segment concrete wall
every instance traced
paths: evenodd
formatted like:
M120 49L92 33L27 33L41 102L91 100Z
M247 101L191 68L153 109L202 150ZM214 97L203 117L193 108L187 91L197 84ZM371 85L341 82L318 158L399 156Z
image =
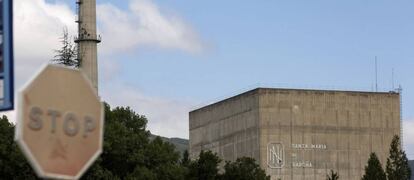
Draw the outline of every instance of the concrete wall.
M200 150L207 149L215 151L225 160L234 160L238 157L249 156L259 160L261 167L274 179L310 179L314 180L325 179L327 173L332 169L338 172L341 179L360 179L370 152L376 152L384 166L392 136L400 133L400 113L399 94L395 93L352 92L338 91L298 90L276 89L256 89L246 93L236 96L197 110L190 112L190 152L192 157L196 157ZM283 147L281 151L277 154L270 150L272 146ZM274 168L275 157L284 159Z
M247 156L259 159L259 142L258 138L259 134L258 123L259 123L258 108L258 94L255 92L248 92L239 96L190 112L190 120L189 124L190 128L190 138L189 142L190 146L190 157L196 158L201 150L211 150L216 153L225 160L233 161L240 157Z
M361 179L370 152L376 152L381 162L385 165L392 137L400 134L400 112L399 95L395 93L340 92L336 91L285 90L274 89L259 89L260 133L260 151L261 165L273 178L290 179L325 179L327 173L332 169L338 172L342 179ZM272 142L283 143L285 152L285 163L283 168L270 168L267 163L267 145Z

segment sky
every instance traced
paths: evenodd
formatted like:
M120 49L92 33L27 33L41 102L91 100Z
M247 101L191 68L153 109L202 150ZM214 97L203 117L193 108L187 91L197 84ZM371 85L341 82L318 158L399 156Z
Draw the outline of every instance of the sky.
M247 1L225 0L192 1L154 0L97 0L98 33L103 37L98 47L99 65L99 91L101 98L112 106L131 106L137 113L145 115L149 119L148 128L151 132L162 136L188 138L188 112L203 106L257 87L330 89L375 91L375 55L378 60L378 90L389 91L398 86L402 85L404 147L410 159L414 159L414 70L414 10L414 1L359 0L337 1L319 0L269 1L263 0ZM59 40L63 27L67 26L71 34L76 35L75 13L75 0L14 0L16 87L18 90L39 68L53 57L53 50L60 47ZM15 111L5 113L15 122Z

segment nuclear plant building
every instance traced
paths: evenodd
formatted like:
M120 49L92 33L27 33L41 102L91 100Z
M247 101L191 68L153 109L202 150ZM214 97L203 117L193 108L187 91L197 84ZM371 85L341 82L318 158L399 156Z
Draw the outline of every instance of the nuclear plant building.
M388 156L390 143L394 135L400 135L401 122L400 113L400 92L371 92L283 89L258 88L190 112L189 126L190 130L190 156L196 159L201 150L210 150L216 153L226 161L234 161L239 157L247 156L255 158L260 165L272 179L316 180L325 179L330 170L338 172L341 179L361 179L370 153L375 152L384 166Z

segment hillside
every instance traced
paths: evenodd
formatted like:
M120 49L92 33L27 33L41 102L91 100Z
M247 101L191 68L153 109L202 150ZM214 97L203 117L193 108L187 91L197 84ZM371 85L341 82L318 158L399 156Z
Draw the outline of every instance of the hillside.
M175 145L176 149L176 150L180 152L180 155L182 155L185 150L188 150L189 142L187 139L177 138L170 138L159 136L166 142L168 142L174 145ZM158 135L155 135L151 134L151 139L153 139Z

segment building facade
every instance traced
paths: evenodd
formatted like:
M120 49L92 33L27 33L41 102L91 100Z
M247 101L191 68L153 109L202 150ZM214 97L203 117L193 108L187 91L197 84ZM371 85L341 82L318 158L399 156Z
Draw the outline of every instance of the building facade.
M369 92L281 89L258 88L190 112L190 156L195 159L201 150L210 150L217 153L221 158L227 161L234 161L239 157L247 156L255 158L260 165L272 179L301 179L319 180L324 179L331 169L338 172L341 179L361 179L370 152L375 152L383 165L385 165L391 141L394 135L400 135L400 94L396 92Z

